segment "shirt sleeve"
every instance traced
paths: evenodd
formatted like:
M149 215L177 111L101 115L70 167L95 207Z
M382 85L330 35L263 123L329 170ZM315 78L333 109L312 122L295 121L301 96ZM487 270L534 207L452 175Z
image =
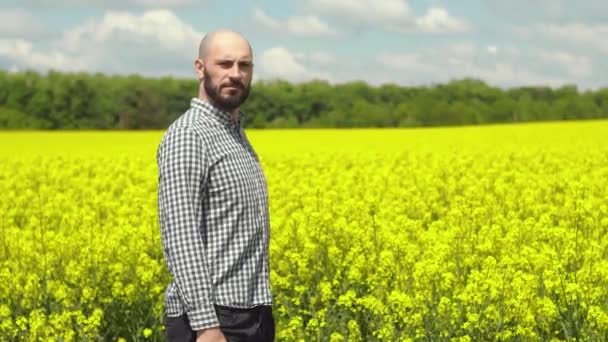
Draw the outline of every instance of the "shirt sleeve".
M220 326L215 311L212 289L212 283L208 266L201 224L203 211L203 193L204 181L207 175L205 147L201 138L190 127L176 127L167 131L159 146L157 160L159 176L158 183L158 195L159 217L163 250L168 269L172 275L179 294L186 307L186 311L191 327L194 331Z

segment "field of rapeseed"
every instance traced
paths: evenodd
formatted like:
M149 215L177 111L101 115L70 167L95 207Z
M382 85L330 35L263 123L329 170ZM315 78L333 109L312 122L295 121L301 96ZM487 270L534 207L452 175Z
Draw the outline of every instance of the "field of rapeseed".
M608 126L608 122L595 122L405 130L371 130L247 131L268 177L271 218L271 277L279 341L451 341L523 340L528 341L608 340ZM162 293L170 278L163 263L157 218L155 149L163 132L2 132L0 136L0 340L95 340L162 341Z

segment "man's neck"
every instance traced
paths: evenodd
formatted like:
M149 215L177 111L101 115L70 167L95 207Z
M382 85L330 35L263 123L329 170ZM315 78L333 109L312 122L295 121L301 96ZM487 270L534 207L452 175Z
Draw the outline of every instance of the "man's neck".
M205 101L209 103L213 106L221 110L230 114L230 117L233 123L237 124L240 117L240 107L238 107L231 111L227 111L218 106L205 95L205 94L201 93L200 95L199 93L199 99Z
M240 116L240 112L239 108L236 108L236 109L231 112L230 111L231 118L234 123L238 123Z

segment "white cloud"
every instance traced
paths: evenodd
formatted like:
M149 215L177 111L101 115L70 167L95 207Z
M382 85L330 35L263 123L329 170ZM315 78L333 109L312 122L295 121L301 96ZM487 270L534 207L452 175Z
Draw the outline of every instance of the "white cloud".
M397 53L381 52L376 55L376 60L382 64L392 69L400 70L413 71L426 74L439 72L440 70L438 67L425 61L422 55L415 53Z
M304 64L301 60L303 55L292 52L284 47L281 46L268 49L262 52L260 59L260 78L280 78L295 82L305 81L313 79L322 79L331 81L330 75L326 72L315 70Z
M520 57L522 53L520 49L516 46L512 45L508 45L503 47L502 47L498 50L501 51L501 54L508 56L512 58L518 58Z
M562 22L583 20L602 22L608 15L608 3L604 0L584 0L580 1L564 0L512 0L508 1L500 0L486 0L482 3L490 11L490 15L498 16L503 19L514 24L558 21Z
M17 32L22 29L26 28L28 23L32 21L30 13L21 9L3 9L0 12L0 34L4 36L13 34Z
M459 79L467 77L479 78L491 84L503 86L542 85L559 86L568 83L572 83L568 77L562 77L535 71L530 65L521 63L516 59L508 59L500 58L496 61L482 59L482 55L474 45L465 43L448 45L439 49L443 53L437 54L437 48L425 50L413 53L408 52L404 53L384 52L377 54L376 59L389 71L394 82L401 83L419 83L446 82L452 79ZM558 55L559 57L552 56L552 62L559 63L573 63L581 60L567 55Z
M284 77L288 77L288 78L305 76L308 72L307 68L296 60L295 56L290 51L283 47L276 47L263 51L261 58L261 65L265 73L272 76Z
M567 79L539 73L529 69L524 66L505 62L499 62L489 66L484 66L470 62L457 66L459 68L447 70L447 74L454 78L473 77L482 79L492 84L515 86L528 85L542 85L559 86L568 83Z
M474 44L466 42L459 43L450 44L440 49L442 55L446 57L446 61L451 65L460 65L465 64L472 60L476 59L478 55L478 49ZM437 56L432 56L428 51L427 54L424 58L428 61L428 60L432 60L437 58Z
M309 52L308 58L312 63L321 64L335 64L337 61L337 57L332 53L331 53L324 51L314 51L310 53Z
M336 16L358 21L378 23L382 23L386 21L397 21L409 18L412 14L408 3L404 0L385 0L381 1L369 0L309 0L308 5L313 12Z
M476 56L478 52L477 47L473 43L467 42L457 43L451 44L447 46L446 51L451 55L455 56L459 58L464 58L468 59L472 58Z
M89 0L85 1L79 0L20 0L18 5L21 7L36 8L56 8L60 7L69 8L90 8L95 7L105 9L116 9L139 8L177 8L199 6L204 5L207 1L195 0Z
M44 25L41 24L41 20L35 17L29 12L23 9L17 8L5 8L0 11L0 37L9 38L24 38L41 35L44 31Z
M256 7L251 15L254 22L269 30L274 31L286 32L296 36L310 37L331 36L338 35L328 25L316 16L312 15L300 16L293 16L288 18L282 22L268 15L262 10Z
M572 24L558 25L544 25L539 28L538 31L554 39L562 42L565 41L576 46L582 46L600 51L600 52L608 55L608 40L605 38L608 37L608 24L600 24L570 23Z
M202 37L202 33L196 31L190 25L183 22L169 10L152 10L143 13L140 17L127 12L108 12L99 22L91 21L68 32L64 38L62 46L70 50L75 50L90 42L102 43L107 42L111 43L118 42L133 43L137 45L159 44L148 48L152 49L159 46L168 50L189 47L193 52L196 48L195 46Z
M311 64L322 66L325 66L337 63L337 58L335 54L324 51L318 51L300 52L293 52L293 56L302 63Z
M553 63L559 66L563 72L574 77L586 77L592 74L592 63L590 58L586 56L580 56L561 51L550 52L548 51L541 51L540 58L547 63Z
M491 54L491 55L495 55L497 54L499 49L498 48L496 45L488 45L486 48L487 52Z
M445 8L437 7L431 7L424 16L416 17L406 0L386 0L382 1L366 0L308 0L308 8L312 13L332 16L357 29L366 28L378 28L389 31L407 34L416 33L439 34L468 32L472 26L464 20L451 16Z
M417 29L422 32L429 33L456 33L470 31L470 26L464 21L450 16L446 9L442 8L430 8L424 16L416 19L415 21Z
M314 16L295 16L288 18L286 24L287 30L292 33L303 36L332 36L336 33L332 31L325 22L321 21L318 17Z
M0 56L9 59L14 67L28 67L45 70L50 68L65 70L97 71L112 73L139 73L151 75L171 74L180 69L182 75L192 70L192 62L196 56L198 44L203 34L180 20L169 10L151 10L138 16L127 12L108 12L99 20L90 20L65 32L62 37L52 41L46 49L37 49L31 42L20 39L3 41Z
M194 5L198 3L200 4L200 1L192 0L129 0L126 2L136 6L149 7L158 8L177 7L181 7L185 6Z
M46 52L35 51L31 42L23 39L0 39L0 56L7 58L15 62L15 64L11 65L10 69L15 70L20 70L19 65L33 68L46 70L51 69L67 71L77 71L85 68L85 61L78 58L69 56L57 50Z
M281 26L281 23L275 19L266 14L264 11L258 8L254 8L252 14L252 18L254 22L268 29L273 30L279 30Z

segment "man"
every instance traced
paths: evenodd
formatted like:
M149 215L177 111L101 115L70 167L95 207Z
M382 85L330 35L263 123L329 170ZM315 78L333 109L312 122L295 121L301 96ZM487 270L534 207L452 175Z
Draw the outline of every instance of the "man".
M208 33L200 42L198 57L194 63L199 85L199 96L191 100L191 107L168 127L158 147L157 160L159 175L158 200L163 252L167 266L174 279L165 290L165 316L166 336L168 341L274 341L275 327L271 309L272 299L270 291L268 251L269 239L269 222L266 180L258 159L241 126L242 116L240 106L248 97L253 71L252 50L249 44L240 34L225 30Z

